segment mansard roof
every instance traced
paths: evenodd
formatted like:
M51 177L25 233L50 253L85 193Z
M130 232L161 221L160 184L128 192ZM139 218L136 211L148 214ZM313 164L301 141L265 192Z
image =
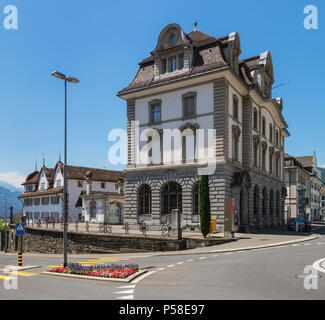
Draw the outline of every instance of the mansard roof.
M224 55L223 50L224 43L229 37L223 37L219 39L197 30L195 30L185 36L189 42L195 49L194 54L195 58L189 72L188 71L165 77L162 79L154 80L154 63L155 61L153 53L148 57L139 63L139 69L133 81L125 88L118 93L119 95L125 92L136 89L144 88L153 85L167 82L171 80L179 79L197 74L220 69L229 65Z
M227 36L223 36L219 38L214 37L196 29L186 35L179 25L175 24L171 24L163 29L159 36L158 43L156 47L149 57L139 62L139 68L132 82L125 88L118 92L119 96L127 92L135 90L142 89L156 85L166 83L173 80L180 80L187 77L206 73L227 67L230 67L231 63L225 55L230 46L230 42L235 41L240 55L240 41L237 33L233 33ZM166 76L160 79L155 78L154 72L155 58L156 53L160 51L169 50L164 42L164 36L170 28L175 30L181 35L180 39L174 48L178 48L181 45L188 45L193 48L194 61L193 61L189 71L180 72L174 75ZM270 77L273 83L273 67L271 53L267 51L262 54L239 61L239 75L247 86L255 86L255 82L253 74L255 70L264 68L266 72Z

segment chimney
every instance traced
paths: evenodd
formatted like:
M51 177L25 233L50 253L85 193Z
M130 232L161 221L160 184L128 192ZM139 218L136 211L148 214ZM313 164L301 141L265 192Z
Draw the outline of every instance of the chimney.
M87 171L86 176L85 174L86 182L86 194L89 195L92 193L92 173L91 171Z

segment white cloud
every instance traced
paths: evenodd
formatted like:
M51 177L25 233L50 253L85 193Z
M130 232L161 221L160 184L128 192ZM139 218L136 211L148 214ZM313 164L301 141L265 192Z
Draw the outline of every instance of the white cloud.
M321 165L318 167L323 168L325 169L325 165Z
M21 189L22 188L21 184L25 182L26 178L26 177L19 174L19 172L0 172L0 181L2 181L10 184L17 188Z

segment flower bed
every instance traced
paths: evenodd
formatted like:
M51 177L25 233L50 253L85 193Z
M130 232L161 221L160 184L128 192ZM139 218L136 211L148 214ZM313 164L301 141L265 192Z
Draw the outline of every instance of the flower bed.
M48 272L58 273L65 274L79 275L95 277L112 278L125 279L139 271L139 266L134 264L128 265L109 265L105 266L105 265L84 266L80 264L70 264L66 267L59 267L48 270Z

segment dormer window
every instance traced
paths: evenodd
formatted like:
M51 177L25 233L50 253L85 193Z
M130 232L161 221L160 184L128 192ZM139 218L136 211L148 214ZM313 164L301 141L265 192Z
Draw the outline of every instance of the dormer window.
M184 55L180 55L182 56L179 56L179 68L181 71L184 67Z
M176 41L176 36L173 32L173 34L171 34L170 39L169 41L170 45L175 45Z
M167 71L167 61L168 60L164 59L162 61L162 72L164 75Z
M45 190L45 183L41 183L40 189L43 190Z
M169 64L169 72L173 72L177 70L177 61L176 57L172 57L171 59L170 57Z

